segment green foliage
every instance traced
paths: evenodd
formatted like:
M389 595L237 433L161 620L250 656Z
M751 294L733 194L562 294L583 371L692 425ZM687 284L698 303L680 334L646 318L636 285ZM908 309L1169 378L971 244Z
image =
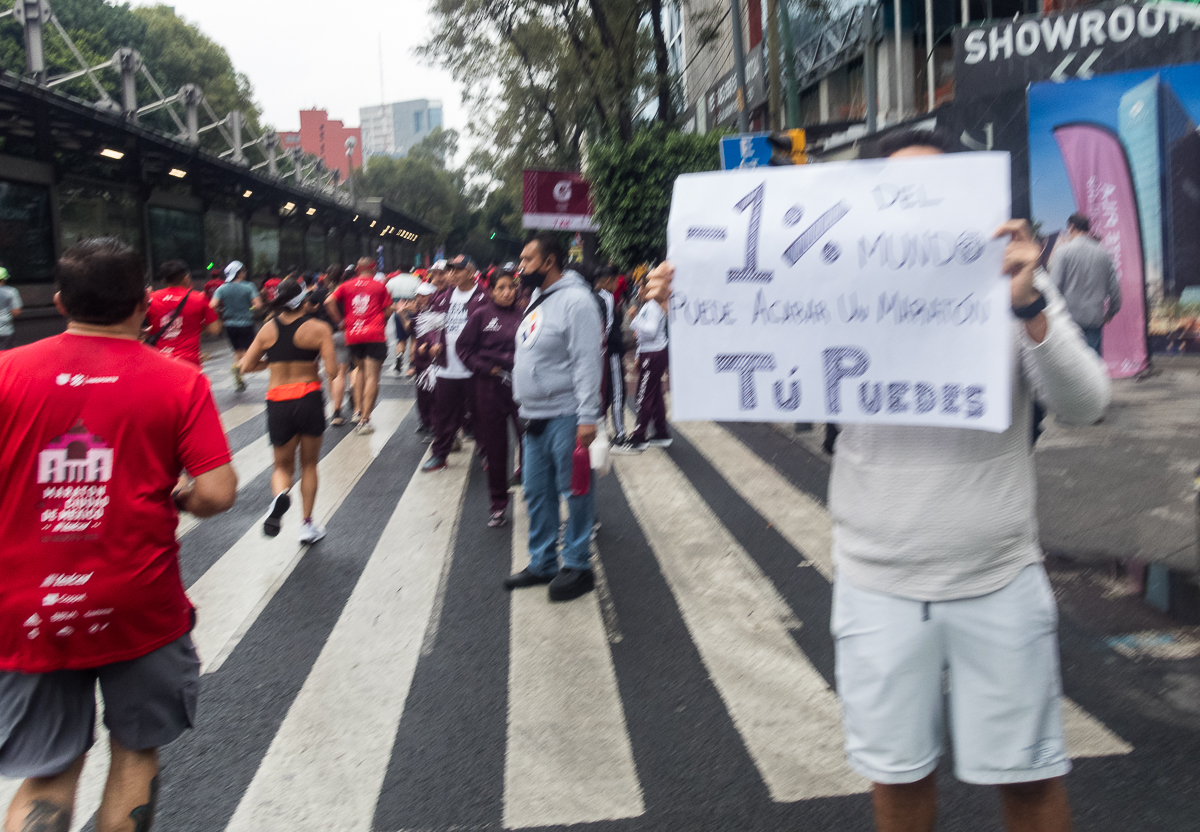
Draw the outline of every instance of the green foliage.
M600 226L600 247L619 268L628 269L640 263L662 260L666 254L666 229L674 182L679 174L713 170L719 168L719 131L703 135L679 133L658 124L637 133L631 143L609 140L589 146L587 171L595 217Z
M235 108L241 110L251 128L258 132L260 111L253 101L251 87L247 77L235 70L226 51L192 25L177 16L171 6L161 5L131 9L127 4L115 5L99 0L52 0L52 11L90 67L108 61L120 47L132 47L142 54L146 67L168 96L189 82L199 85L219 118ZM28 69L22 27L11 18L0 21L0 67L23 77ZM48 72L51 77L73 72L81 68L54 26L44 29L43 40ZM94 103L100 96L86 76L62 85L55 89ZM112 98L119 100L119 75L113 68L96 71L97 79ZM164 111L148 116L147 124L173 133L178 130ZM139 78L138 101L148 103L158 97L147 83ZM209 134L204 140L216 147L219 138Z

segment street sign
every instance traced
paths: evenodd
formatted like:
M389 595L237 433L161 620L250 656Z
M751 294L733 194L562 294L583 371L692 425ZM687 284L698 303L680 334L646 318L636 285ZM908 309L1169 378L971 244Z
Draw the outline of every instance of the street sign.
M761 132L722 138L720 145L720 154L723 171L768 166L772 155L772 145L769 140L769 133Z

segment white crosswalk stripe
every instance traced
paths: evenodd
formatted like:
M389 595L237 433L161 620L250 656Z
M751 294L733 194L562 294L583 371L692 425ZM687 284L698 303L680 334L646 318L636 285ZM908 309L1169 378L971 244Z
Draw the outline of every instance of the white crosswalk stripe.
M544 586L512 592L510 634L508 734L505 773L504 825L508 828L565 825L641 816L644 806L598 596L595 592L570 603L550 604ZM514 573L528 566L528 517L520 490L513 497L512 560Z
M269 437L264 434L234 454L231 465L238 477L238 493L240 498L249 484L260 474L272 466L274 458L274 451L269 441ZM181 513L176 532L177 539L183 537L200 523L200 519L191 514Z
M239 802L225 832L370 832L421 651L440 649L433 637L467 488L469 466L460 464L432 477L404 471L409 480L352 593ZM862 794L870 787L845 764L838 699L792 635L799 626L827 628L828 621L803 621L667 453L652 448L642 455L616 459L615 474L682 618L686 631L772 801L787 802ZM614 660L615 607L598 592L567 604L549 604L544 586L511 594L502 823L512 829L617 821L644 816L643 779L654 774L637 770L625 709ZM208 673L216 672L248 631L306 552L296 541L301 511L295 505L278 538L265 538L258 523L228 549L188 591L199 609L194 638ZM833 580L829 512L729 431L711 422L675 426L723 480L826 580ZM388 399L378 404L373 437L346 434L321 462L321 484L316 513L320 522L331 518L395 432L414 402ZM1064 699L1064 724L1072 757L1128 755L1133 747L1072 700ZM84 769L72 831L82 830L99 805L107 772L107 734L99 724L96 745ZM270 467L273 453L266 436L259 436L233 456L242 488ZM527 564L528 521L519 488L513 496L512 557L514 572ZM262 414L263 405L240 403L221 414L228 431ZM19 783L2 781L0 805L9 800ZM180 537L196 526L194 517L180 521ZM460 458L474 460L470 444Z
M752 559L713 514L684 475L664 453L653 448L637 457L617 459L615 469L638 521L655 554L709 674L774 801L784 802L865 792L868 784L847 767L842 750L839 706L836 697L788 632L799 625L785 601Z
M439 585L443 562L450 557L469 468L454 465L435 477L414 474L341 615L228 826L226 832L330 832L334 830L368 832ZM471 459L468 445L463 458Z
M206 674L218 670L306 552L296 541L300 512L298 503L286 516L280 535L274 538L265 538L258 523L216 562L187 592L197 608L197 624L192 634ZM324 523L336 510L411 408L412 401L381 401L373 416L377 432L365 438L348 433L320 464L320 486L313 517ZM108 768L108 734L98 718L96 746L89 755L79 785L76 815L72 832L78 832L100 804ZM265 435L246 448L242 464L260 468L263 455L270 465L273 453Z
M827 579L832 580L832 560L830 555L831 519L827 510L814 500L798 490L773 468L722 427L714 423L676 424L675 429L689 440L749 505L775 527L793 547L807 555ZM1064 697L1063 722L1069 753L1076 758L1129 754L1133 748L1072 701Z

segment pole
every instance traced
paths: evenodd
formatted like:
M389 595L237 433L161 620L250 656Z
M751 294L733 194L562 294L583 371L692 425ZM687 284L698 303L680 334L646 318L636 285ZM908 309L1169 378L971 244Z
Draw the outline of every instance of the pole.
M962 0L961 4L962 26L967 26L970 21L969 0Z
M934 35L933 31L934 21L932 0L925 0L926 58L927 92L927 112L932 112L935 106L936 87L934 73L934 57L933 53L934 43Z
M731 20L733 39L733 52L735 72L738 120L738 129L740 133L749 133L749 119L746 107L746 79L740 8L740 0L730 0Z
M896 97L894 111L895 115L894 122L900 122L903 118L903 110L902 95L903 91L902 72L902 34L901 19L902 13L901 0L894 0L894 55Z
M862 6L862 25L864 48L864 92L866 103L866 127L868 135L873 134L877 129L878 106L877 47L875 36L875 4L871 2Z
M792 29L788 4L790 0L781 0L778 6L779 24L782 31L783 72L785 83L786 107L786 124L788 129L797 129L801 127L799 92Z
M782 129L782 99L782 84L778 8L780 0L767 0L767 28L768 76L770 124L772 130Z

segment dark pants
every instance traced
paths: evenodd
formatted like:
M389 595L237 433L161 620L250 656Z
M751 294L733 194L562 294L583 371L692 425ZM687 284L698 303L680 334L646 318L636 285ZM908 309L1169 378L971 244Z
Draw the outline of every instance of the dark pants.
M509 471L510 459L508 426L510 422L514 425L519 444L522 436L517 406L513 400L511 386L494 377L476 376L475 381L474 427L477 442L482 447L487 464L487 470L492 512L501 511L508 507Z
M469 401L473 384L473 378L459 379L439 377L435 385L432 417L435 436L431 452L434 457L445 458L451 450L454 440L459 429L464 426L467 417Z
M648 428L653 423L656 438L669 438L662 381L668 367L668 350L661 351L642 353L637 356L638 379L637 398L637 421L631 439L636 442L645 441Z
M624 416L625 398L626 393L624 372L623 353L607 351L604 368L603 399L602 417L611 408L613 427L613 438L617 441L623 441L626 437Z

